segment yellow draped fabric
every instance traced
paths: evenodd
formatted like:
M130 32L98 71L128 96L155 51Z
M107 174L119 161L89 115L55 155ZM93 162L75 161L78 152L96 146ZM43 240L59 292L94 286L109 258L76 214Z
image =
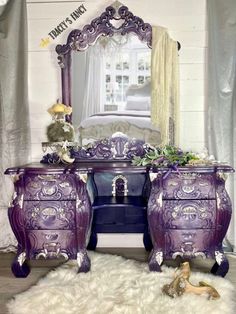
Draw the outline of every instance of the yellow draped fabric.
M178 49L177 42L170 38L166 29L159 26L152 26L152 42L151 65L151 84L152 88L151 95L151 118L152 124L160 129L161 135L161 145L172 144L178 146L179 142L179 87L178 53Z

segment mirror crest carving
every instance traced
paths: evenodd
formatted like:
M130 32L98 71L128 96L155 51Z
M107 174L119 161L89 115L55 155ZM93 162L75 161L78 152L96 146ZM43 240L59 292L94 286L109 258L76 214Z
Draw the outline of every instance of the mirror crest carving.
M92 20L91 24L85 25L82 30L76 29L70 32L68 36L67 43L64 45L56 45L56 52L58 53L58 57L59 65L63 68L68 65L64 57L72 50L78 51L82 51L86 50L89 46L94 45L97 39L101 36L112 36L116 33L120 33L121 35L125 35L132 32L136 34L140 40L146 42L151 49L152 29L150 24L146 23L140 18L134 15L129 10L127 6L121 6L117 11L113 6L109 6L100 16ZM118 21L122 20L124 21L121 26L117 27L112 23L113 20Z

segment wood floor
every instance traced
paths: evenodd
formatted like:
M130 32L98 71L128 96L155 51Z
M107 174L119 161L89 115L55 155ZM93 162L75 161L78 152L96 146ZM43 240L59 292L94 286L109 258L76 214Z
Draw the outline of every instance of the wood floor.
M15 295L26 290L31 286L35 284L39 279L46 275L49 271L62 263L61 261L52 260L44 261L30 261L31 269L31 273L27 278L23 279L18 279L13 276L11 272L10 266L14 255L13 253L0 253L0 314L7 314L6 303ZM148 253L144 249L124 248L119 248L111 249L105 248L107 249L98 249L97 251L106 253L117 254L129 258L133 258L140 261L147 261ZM199 271L208 272L213 264L214 261L208 260L197 259L190 263L192 263L191 267L194 272L194 268ZM229 280L233 283L236 289L236 256L228 256L230 265L230 269L226 277ZM170 261L172 262L166 262L167 265L173 266L177 266L179 262Z

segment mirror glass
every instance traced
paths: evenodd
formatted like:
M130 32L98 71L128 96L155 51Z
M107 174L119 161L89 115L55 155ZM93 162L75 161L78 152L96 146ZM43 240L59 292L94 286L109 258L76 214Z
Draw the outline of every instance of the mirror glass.
M150 115L150 96L151 88L150 79L151 49L134 34L121 35L117 33L111 37L105 36L100 36L94 45L83 51L72 51L72 63L71 67L72 71L71 75L72 91L73 124L76 130L87 118L95 114L113 112L117 115L122 114L126 113L124 112Z

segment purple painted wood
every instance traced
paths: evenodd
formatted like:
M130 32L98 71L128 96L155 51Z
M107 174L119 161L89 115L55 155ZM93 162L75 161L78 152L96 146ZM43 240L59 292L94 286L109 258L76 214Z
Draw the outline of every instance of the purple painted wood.
M233 168L226 166L188 167L179 168L177 173L172 172L169 176L165 177L166 170L164 169L150 173L152 184L152 188L148 205L148 219L151 236L153 244L153 249L150 255L149 262L149 266L150 270L161 271L160 267L164 259L173 259L179 256L186 259L193 258L199 256L216 259L216 263L212 269L212 272L221 276L225 276L228 270L228 262L222 247L222 241L226 234L230 221L232 211L232 207L230 199L225 189L225 172L233 172Z
M79 162L82 160L88 161L91 160L100 160L103 162L106 160L112 161L117 160L131 160L134 156L138 156L142 157L146 152L146 145L144 141L136 139L132 139L128 138L125 134L114 134L112 137L103 139L96 141L88 147L79 147L76 149L72 149L71 156L76 159L74 160Z
M79 272L87 272L90 268L90 261L87 255L86 248L92 217L90 201L86 189L86 181L87 175L85 171L55 167L47 168L36 167L31 165L20 168L10 168L6 172L11 174L14 178L14 184L15 190L12 201L8 213L11 226L18 242L18 251L12 265L12 271L16 277L26 277L30 270L26 262L27 259L33 259L44 258L46 259L64 257L66 259L77 259Z
M148 221L153 247L149 260L149 270L160 271L163 259L181 257L188 259L198 256L215 258L216 262L212 269L213 273L224 277L227 272L229 266L222 247L222 241L226 234L230 221L232 210L231 201L225 189L225 173L234 171L231 167L218 165L214 166L183 167L166 175L169 169L165 168L148 169L131 165L129 160L112 160L105 162L94 160L93 163L82 161L73 165L63 166L32 164L7 169L5 174L11 174L14 179L15 192L8 213L11 226L18 242L18 251L12 265L12 270L16 277L26 277L30 271L26 261L32 258L56 258L62 256L66 258L77 259L79 272L87 272L90 268L90 261L86 252L86 246L88 242L91 223L91 206L86 184L86 173L93 177L93 173L134 174L146 174L150 169L150 178L152 182L152 186L148 204ZM96 231L91 234L93 240L96 241ZM126 213L133 212L137 209L132 207ZM145 243L150 245L146 238Z

